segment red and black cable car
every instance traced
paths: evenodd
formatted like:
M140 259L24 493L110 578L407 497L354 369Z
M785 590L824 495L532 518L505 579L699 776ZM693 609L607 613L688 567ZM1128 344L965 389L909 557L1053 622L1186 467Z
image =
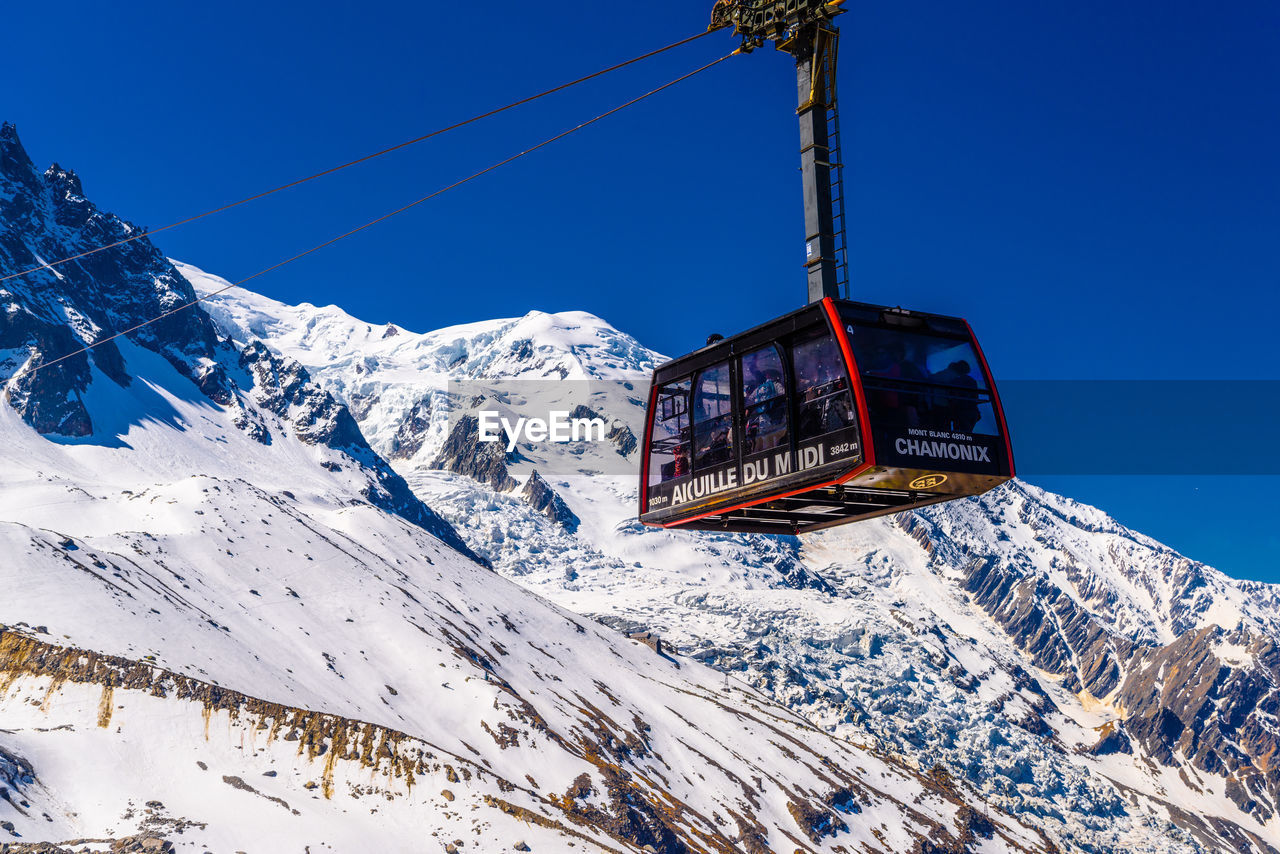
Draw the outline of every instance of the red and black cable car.
M962 319L836 299L848 281L838 117L835 93L839 0L717 0L710 28L733 27L746 53L773 39L776 48L794 54L797 67L809 306L660 366L654 372L646 421L640 487L640 520L646 525L703 530L795 534L982 493L1014 477L1014 463L1005 420L992 375L969 325Z
M646 525L718 531L796 534L985 492L1014 476L1014 464L999 395L978 343L964 319L828 298L663 365L654 372L646 423L640 494L640 520Z

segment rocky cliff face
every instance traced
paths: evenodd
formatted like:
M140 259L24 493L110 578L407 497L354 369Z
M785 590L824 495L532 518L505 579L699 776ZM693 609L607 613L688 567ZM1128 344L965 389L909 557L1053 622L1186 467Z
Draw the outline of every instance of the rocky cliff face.
M12 375L23 369L37 368L197 298L190 285L148 240L137 240L49 269L0 283L0 299L6 307L0 318L0 369ZM86 198L77 174L55 164L40 174L21 145L14 125L0 124L0 269L8 275L134 237L138 227L98 209ZM92 432L92 421L82 398L91 380L90 363L117 384L129 381L118 346L109 342L88 353L78 354L36 373L26 373L6 389L7 398L28 423L43 433L83 438ZM130 341L159 353L184 374L192 377L201 360L213 358L217 345L215 329L201 310L179 312L129 335Z
M1023 543L995 542L990 536L963 544L951 535L949 519L936 526L922 521L922 532L935 547L938 558L961 568L961 585L1035 665L1061 678L1064 688L1115 708L1121 723L1102 739L1134 738L1144 753L1164 766L1177 770L1195 790L1201 788L1198 772L1220 778L1226 794L1243 812L1269 823L1280 800L1280 774L1271 763L1280 746L1280 669L1277 665L1275 591L1268 585L1235 582L1104 519L1091 523L1062 514L1067 503L1038 503L1016 495L986 506L993 532L1019 519L1029 536Z
M515 488L519 483L510 475L507 465L512 459L505 449L508 437L504 430L501 442L479 442L478 421L476 417L468 414L460 417L446 439L437 458L431 464L431 468L443 470L467 476L499 492L505 492Z
M1172 645L1142 649L1126 663L1127 675L1113 702L1126 711L1122 726L1154 759L1185 774L1193 770L1225 780L1225 793L1240 809L1264 822L1271 820L1280 802L1280 769L1273 764L1280 742L1280 689L1280 659L1274 639L1240 628L1230 633L1217 626L1184 632ZM1239 650L1239 657L1224 653L1224 649Z
M138 228L89 202L77 175L55 165L40 174L23 148L12 124L0 124L0 276L13 276L0 283L0 371L6 400L38 433L75 439L114 442L103 430L95 435L95 416L86 400L93 383L110 383L127 390L135 376L122 348L137 348L159 355L207 399L229 411L236 426L260 443L272 442L271 422L305 443L337 452L326 464L339 470L346 464L365 482L362 492L367 500L427 530L472 558L477 557L445 522L413 495L403 480L369 446L346 406L312 382L302 365L273 356L261 342L250 341L238 346L221 336L197 301L193 287L147 238L135 239ZM112 247L51 268L14 276L52 262L105 247ZM117 340L99 343L118 333L127 333Z
M540 512L570 532L576 531L581 522L564 501L535 470L527 479L521 494L534 510Z

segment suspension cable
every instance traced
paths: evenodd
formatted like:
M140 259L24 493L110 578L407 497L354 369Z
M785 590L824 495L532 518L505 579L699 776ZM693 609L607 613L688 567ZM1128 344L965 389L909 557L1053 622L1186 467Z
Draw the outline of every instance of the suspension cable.
M157 228L144 231L121 240L54 261L0 277L1 282L49 269L205 218L380 157L458 129L589 81L700 39L709 34L708 30L601 70L417 137L273 188Z
M193 307L209 299L314 253L487 174L545 147L616 113L704 72L739 53L734 51L556 135L533 146L357 227L227 285L126 329L95 341L55 359L25 369L8 378L6 385L29 374L33 374Z

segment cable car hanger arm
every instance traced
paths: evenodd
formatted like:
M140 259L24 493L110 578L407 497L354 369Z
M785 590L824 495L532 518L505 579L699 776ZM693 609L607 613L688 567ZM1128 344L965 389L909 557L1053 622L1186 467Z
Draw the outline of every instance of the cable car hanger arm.
M839 32L833 19L844 12L844 0L718 0L713 7L709 31L731 28L742 40L737 52L748 53L772 39L776 49L793 55L796 60L805 225L805 258L808 303L848 296L848 256L836 87L836 72Z

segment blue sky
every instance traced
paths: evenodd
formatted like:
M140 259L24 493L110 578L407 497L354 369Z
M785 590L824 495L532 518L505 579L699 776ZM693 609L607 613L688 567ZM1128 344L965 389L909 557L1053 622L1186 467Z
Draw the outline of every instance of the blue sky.
M855 297L967 316L978 332L997 375L1010 379L1280 379L1269 319L1280 312L1280 8L1271 0L1207 3L850 2L842 23L841 93ZM216 5L64 2L55 15L30 4L7 9L0 118L15 122L33 159L75 168L95 202L145 226L157 226L394 143L700 31L712 4L661 0L637 6L389 3L225 3ZM767 50L729 61L694 80L345 243L257 281L255 289L287 302L337 303L359 317L421 329L532 310L588 309L669 355L692 349L712 330L728 334L800 305L805 294L793 71L788 57ZM733 49L731 36L723 33L495 120L158 238L163 251L229 278L244 276L494 162ZM1276 477L1103 477L1084 464L1078 476L1029 479L1106 508L1123 521L1233 574L1278 581ZM1202 412L1188 399L1186 418L1230 418L1230 411ZM1259 423L1259 439L1275 440L1275 424ZM1151 429L1178 430L1176 419L1163 418Z

